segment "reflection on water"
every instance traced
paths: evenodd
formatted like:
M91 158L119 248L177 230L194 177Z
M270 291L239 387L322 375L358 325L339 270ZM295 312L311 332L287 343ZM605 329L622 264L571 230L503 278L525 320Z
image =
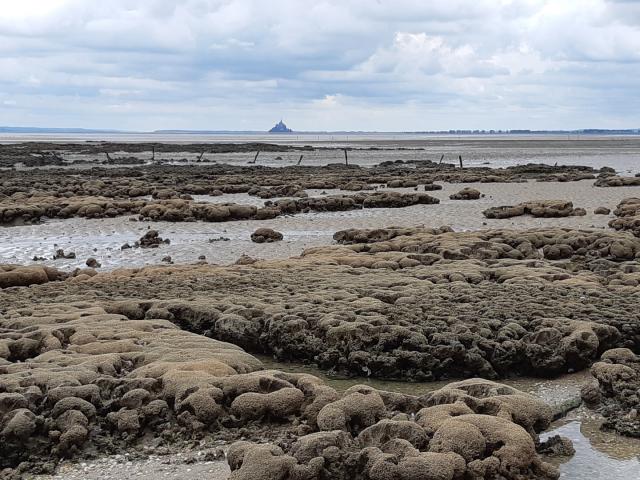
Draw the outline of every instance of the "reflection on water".
M271 357L263 355L254 355L262 361L266 369L276 369L281 371L299 373L306 373L314 375L322 379L327 384L339 391L343 391L355 385L365 384L378 389L420 396L445 386L455 380L444 380L432 382L410 382L363 377L357 377L347 378L330 375L314 366L295 363L285 363L276 361ZM568 374L558 378L549 380L530 377L522 377L502 380L500 382L541 398L548 404L552 406L557 406L578 398L581 386L592 378L587 370L572 374Z
M587 480L640 480L640 439L633 439L600 430L601 418L585 408L581 407L572 411L565 417L552 424L552 429L540 436L543 440L550 436L559 435L570 438L577 453L569 459L559 459L551 458L546 460L559 466L562 479L572 480L576 479ZM366 384L379 389L415 395L421 395L445 386L452 381L424 382L411 382L395 381L367 378L342 378L331 376L313 366L273 361L271 357L257 355L266 368L298 373L307 373L320 377L329 385L339 391L343 391L356 384ZM549 380L544 380L537 378L521 378L501 380L501 382L541 398L553 407L578 398L580 387L591 379L590 374L585 371Z
M640 478L640 440L624 437L608 432L604 432L599 429L600 422L596 419L583 418L578 414L562 421L565 422L541 437L544 438L551 435L561 435L572 440L576 453L567 462L560 465L561 479L608 480L634 480Z

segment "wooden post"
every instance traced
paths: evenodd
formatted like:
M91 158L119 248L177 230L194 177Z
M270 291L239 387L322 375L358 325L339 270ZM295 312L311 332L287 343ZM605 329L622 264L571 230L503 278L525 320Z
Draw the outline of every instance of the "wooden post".
M254 164L255 164L260 153L260 150L258 150L252 162L251 160L249 163Z
M203 150L198 157L198 162L201 162L203 157L205 153L205 150Z
M342 149L344 150L345 161L345 165L349 165L348 162L348 157L347 148Z
M461 155L459 155L459 161L461 170L463 167L463 163Z
M305 155L300 155L300 157L297 163L297 165L300 165L303 159L303 156Z
M440 160L438 164L438 168L440 167L442 163L445 156L446 155L442 154Z
M112 160L110 156L108 151L105 151L105 152L108 162L111 162Z
M155 146L152 146L152 156L151 160L154 161L155 161Z

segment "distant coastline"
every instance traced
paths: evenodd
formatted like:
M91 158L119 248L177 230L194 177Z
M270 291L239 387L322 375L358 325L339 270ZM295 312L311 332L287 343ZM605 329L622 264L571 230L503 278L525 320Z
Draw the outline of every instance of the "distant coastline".
M303 135L373 135L378 134L405 135L640 135L640 128L632 129L591 129L565 130L530 130L524 129L502 130L444 130L422 131L307 131L271 132L271 134L281 134L288 135L292 134ZM141 131L106 129L70 128L28 127L22 127L0 126L0 133L11 134L129 134L161 135L165 134L178 135L182 134L189 135L261 135L269 132L256 130L192 130L172 129L148 131Z

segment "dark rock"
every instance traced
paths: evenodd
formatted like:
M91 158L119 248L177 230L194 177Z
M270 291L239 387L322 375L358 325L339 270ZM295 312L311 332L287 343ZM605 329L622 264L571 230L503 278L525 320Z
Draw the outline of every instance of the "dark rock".
M251 234L251 240L256 243L269 243L279 241L283 239L283 235L281 233L269 228L258 228L255 232Z
M101 266L101 265L95 258L91 257L86 260L86 265L91 268L100 268Z

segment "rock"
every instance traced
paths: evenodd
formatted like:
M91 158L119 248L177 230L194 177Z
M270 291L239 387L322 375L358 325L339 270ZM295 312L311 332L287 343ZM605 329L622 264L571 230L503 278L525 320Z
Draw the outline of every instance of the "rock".
M85 263L90 268L100 268L101 266L101 265L95 258L91 257L87 259Z
M572 457L575 453L575 449L570 439L556 435L550 437L539 445L538 452L543 455L555 457Z
M304 398L304 393L295 388L284 388L274 392L265 394L252 392L242 394L235 399L231 405L231 412L235 415L242 417L244 419L254 419L266 416L278 419L284 419L295 414L299 414Z
M418 182L414 180L408 179L395 179L387 182L387 187L390 188L407 188L414 187L418 186Z
M617 405L608 383L629 408L616 410L624 421L619 428L632 432L635 417L632 354L615 350L597 358L614 347L633 347L638 336L635 260L640 240L626 232L564 228L506 229L454 232L447 228L394 228L369 230L351 229L338 234L339 244L306 249L302 256L285 260L263 260L253 267L199 265L159 266L103 272L81 283L67 282L3 290L0 301L0 392L16 395L0 401L0 433L15 409L26 408L34 414L36 429L25 442L12 433L0 439L1 468L38 460L125 446L146 436L180 441L214 434L222 438L277 442L283 456L294 458L289 474L304 478L368 478L375 475L399 478L416 470L462 478L553 478L553 470L544 465L535 450L537 435L555 414L537 400L505 385L475 379L461 382L422 396L395 394L360 385L341 394L313 376L270 371L240 348L266 352L278 358L317 363L322 369L354 375L429 380L456 377L550 376L591 367L602 386L588 396L597 402ZM36 266L49 282L60 278L46 266ZM560 262L545 257L558 246ZM4 274L21 267L1 266Z
M62 259L75 259L77 255L73 252L65 253L63 249L57 249L53 257L53 260Z
M66 278L66 274L54 268L38 266L30 266L24 267L12 265L0 265L0 289L5 288L21 286L27 286L46 283L50 281L61 280Z
M488 209L483 212L484 216L488 218L509 218L529 214L535 217L558 217L579 216L585 215L586 211L581 208L573 208L572 202L559 200L547 200L543 201L526 202L513 206L507 206L493 207Z
M600 206L602 207L598 207L594 210L594 214L599 215L609 215L611 211L609 208Z
M474 200L478 199L482 196L481 192L474 188L466 187L456 193L449 196L451 200Z
M237 265L249 265L254 264L257 260L245 254L242 254L235 263Z
M318 427L322 430L328 431L335 430L345 430L357 433L359 429L369 427L376 423L382 416L384 409L384 403L377 392L361 393L355 392L335 402L329 404L323 407L318 414L317 421Z
M340 189L350 191L356 191L371 190L373 187L367 183L353 180L349 182L340 186Z
M221 241L230 241L230 239L226 237L220 236L220 237L208 239L208 243L213 243Z
M434 480L453 480L463 478L497 478L514 479L527 478L558 479L559 473L556 468L543 462L536 452L535 444L536 432L548 427L546 420L538 423L548 412L541 401L503 385L478 380L449 385L425 399L407 396L400 402L399 394L373 391L370 387L358 386L338 400L327 404L318 414L318 427L325 430L299 437L292 445L289 441L281 448L274 445L258 445L243 441L233 444L229 450L228 462L232 472L231 478L238 480L261 477L260 465L266 465L272 478L305 478L319 480L325 478L363 478L383 480L420 478ZM374 411L383 416L390 416L395 408L406 408L397 415L404 420L375 419ZM413 421L409 415L419 402L433 405L420 410ZM566 454L572 447L567 439L563 445ZM380 401L387 397L388 404Z
M258 228L255 232L251 234L251 238L252 242L257 243L270 243L282 240L283 236L281 233L269 228Z
M640 438L640 398L638 394L640 387L640 357L627 348L618 348L605 351L602 355L600 361L591 366L591 372L595 379L595 383L584 386L581 392L584 401L589 407L594 409L605 417L604 427L612 429L623 435Z
M267 199L277 197L293 197L306 198L308 195L300 185L294 185L280 185L272 187L252 187L247 193L250 195L258 196L260 198Z
M16 439L22 441L27 441L37 428L36 417L28 408L21 408L12 411L4 416L3 421L4 426L0 432L0 437L4 437L6 439Z
M612 187L635 186L640 186L640 177L622 177L614 175L606 175L598 178L594 184L594 186L599 187Z
M148 230L139 240L135 245L144 248L157 248L163 244L170 244L170 240L161 238L156 230Z
M41 459L56 459L73 455L86 447L99 449L108 436L110 444L115 444L121 436L134 436L144 429L149 433L179 432L182 427L194 432L199 427L193 422L178 426L177 416L195 411L195 419L212 423L219 415L229 415L218 403L222 398L222 391L213 385L224 377L259 368L260 363L237 347L178 329L170 321L157 319L132 321L121 315L107 313L101 308L83 303L76 305L64 303L7 311L0 316L0 328L14 330L12 345L3 353L3 342L0 338L0 355L7 356L11 365L11 374L0 368L0 467L15 468L25 460L37 465ZM101 440L92 446L94 438L89 433L101 430ZM27 342L34 333L43 341ZM126 358L131 354L139 360L136 365ZM20 378L33 380L20 384ZM6 394L7 387L17 391ZM171 400L171 410L166 400Z
M633 198L626 198L619 203L613 213L617 217L609 222L609 226L617 230L631 231L636 237L640 237L640 199L631 197Z
M175 198L179 198L180 195L174 190L168 189L161 189L159 190L155 190L152 194L152 198L157 199L165 200Z
M229 480L284 480L290 478L290 473L296 463L295 458L284 454L280 448L272 445L243 445L233 444L229 453L230 464L238 468L233 468Z

